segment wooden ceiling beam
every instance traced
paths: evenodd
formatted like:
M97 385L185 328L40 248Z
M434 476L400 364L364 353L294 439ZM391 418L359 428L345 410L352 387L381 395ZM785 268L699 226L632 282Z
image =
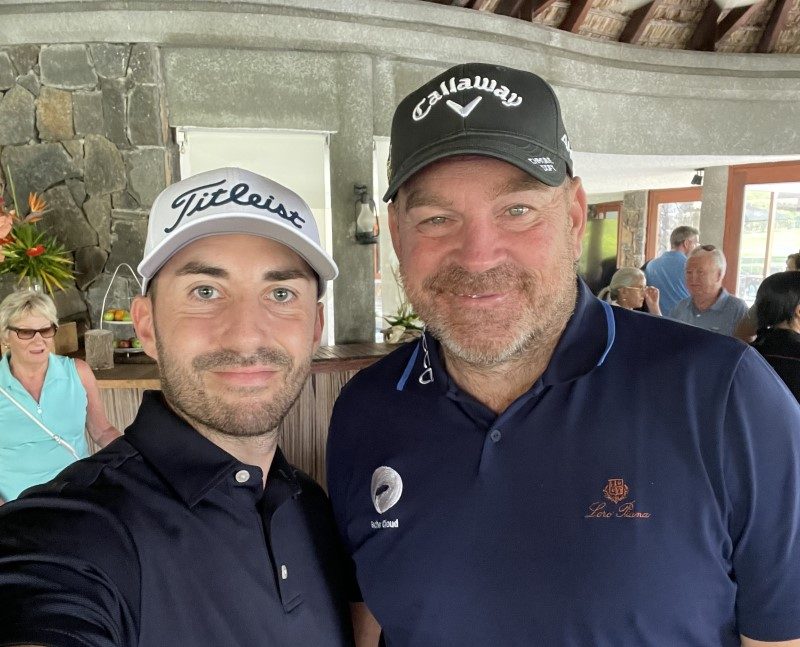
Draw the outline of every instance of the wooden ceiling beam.
M549 8L554 4L556 0L535 0L537 1L530 0L530 2L525 5L530 4L531 8L530 12L532 18L536 17L545 11Z
M758 53L769 53L773 51L782 31L785 27L793 3L789 0L776 0L776 2L771 15L757 47Z
M709 51L713 51L716 41L717 23L721 10L714 0L710 0L704 11L696 27L688 46L689 50Z
M619 38L619 42L634 44L638 44L642 37L647 26L654 16L656 11L661 4L663 4L664 0L653 0L632 12L628 21Z
M749 6L742 6L731 9L728 13L718 24L716 34L716 44L724 39L735 30L746 25L752 18L759 11L763 8L763 1L759 1Z
M592 6L592 0L572 0L568 11L565 18L559 26L560 29L574 33L578 33L584 22Z
M494 12L499 15L502 15L514 17L519 17L518 13L524 0L499 0L496 8Z

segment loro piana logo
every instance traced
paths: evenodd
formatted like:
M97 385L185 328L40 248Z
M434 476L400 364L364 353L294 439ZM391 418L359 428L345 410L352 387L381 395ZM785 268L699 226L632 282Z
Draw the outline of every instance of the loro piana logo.
M636 500L625 501L628 497L630 489L622 478L610 478L602 491L606 501L597 501L591 504L585 518L600 519L620 518L637 519L649 519L652 513L637 511L635 507ZM608 500L612 505L607 504Z

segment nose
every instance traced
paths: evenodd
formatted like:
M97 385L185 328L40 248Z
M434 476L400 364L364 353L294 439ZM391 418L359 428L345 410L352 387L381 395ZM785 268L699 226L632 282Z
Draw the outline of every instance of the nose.
M505 233L500 231L490 216L476 216L465 219L455 240L456 247L453 253L456 262L467 271L474 272L482 272L496 267L507 259L507 255L504 237Z
M245 354L250 353L261 347L267 346L271 338L270 329L269 315L256 300L241 298L233 300L225 310L222 316L225 322L224 331L225 338L221 341L222 345Z

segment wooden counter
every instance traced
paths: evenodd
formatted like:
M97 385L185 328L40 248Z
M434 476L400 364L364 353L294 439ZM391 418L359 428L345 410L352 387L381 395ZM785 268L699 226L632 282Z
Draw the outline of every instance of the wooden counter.
M312 363L312 372L299 397L279 427L279 443L290 462L307 472L321 484L325 484L325 447L331 411L341 389L358 370L368 366L395 349L396 345L368 343L320 347ZM133 421L145 390L161 388L157 364L117 364L111 369L95 371L108 417L117 428L124 429Z

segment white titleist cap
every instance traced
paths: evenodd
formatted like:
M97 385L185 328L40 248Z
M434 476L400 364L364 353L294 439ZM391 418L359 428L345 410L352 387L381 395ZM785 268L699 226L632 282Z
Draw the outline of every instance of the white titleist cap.
M275 240L289 247L305 260L318 276L320 296L324 293L326 282L335 278L339 272L335 262L321 247L317 225L309 206L296 193L269 179L246 170L237 168L222 168L198 174L182 180L168 187L156 198L151 209L143 258L137 269L143 278L142 293L146 293L148 283L171 256L193 241L203 237L222 234L250 234Z

